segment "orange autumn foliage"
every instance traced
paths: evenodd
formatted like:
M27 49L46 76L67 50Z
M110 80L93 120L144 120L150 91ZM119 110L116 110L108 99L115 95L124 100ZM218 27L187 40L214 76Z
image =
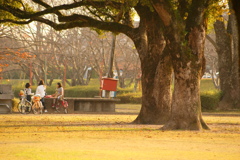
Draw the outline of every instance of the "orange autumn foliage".
M35 58L37 56L29 52L27 52L22 49L15 50L8 48L5 49L7 50L0 52L0 71L1 73L4 67L8 67L12 61L14 63L19 63L23 60Z

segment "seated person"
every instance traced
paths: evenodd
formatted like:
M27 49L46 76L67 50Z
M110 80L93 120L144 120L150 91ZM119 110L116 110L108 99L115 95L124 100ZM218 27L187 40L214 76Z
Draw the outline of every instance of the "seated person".
M52 107L55 107L56 100L59 101L59 100L63 100L64 95L64 91L62 86L61 83L57 83L57 88L55 94L51 95L56 98L53 99L53 102Z

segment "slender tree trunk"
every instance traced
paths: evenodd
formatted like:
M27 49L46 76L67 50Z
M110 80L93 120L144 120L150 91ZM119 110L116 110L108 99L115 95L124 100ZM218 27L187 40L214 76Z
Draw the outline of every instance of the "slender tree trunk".
M134 81L134 92L138 91L137 90L137 88L140 82L140 78L135 78Z
M53 78L50 78L49 82L49 86L52 86L52 84L54 80Z
M119 87L121 88L125 88L125 84L124 80L125 80L123 76L123 75L120 74L120 70L118 66L118 63L115 57L114 61L115 63L115 67L117 71L118 79Z

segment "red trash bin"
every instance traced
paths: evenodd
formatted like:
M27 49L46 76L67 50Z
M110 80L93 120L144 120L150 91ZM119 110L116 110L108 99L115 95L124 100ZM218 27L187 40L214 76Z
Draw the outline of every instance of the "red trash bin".
M117 89L117 82L118 80L117 79L109 78L104 78L102 79L101 88L103 90L112 91L116 91Z

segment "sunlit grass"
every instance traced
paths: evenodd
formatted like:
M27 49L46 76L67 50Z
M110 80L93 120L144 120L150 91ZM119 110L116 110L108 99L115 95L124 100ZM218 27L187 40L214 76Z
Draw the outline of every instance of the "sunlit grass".
M210 93L219 92L215 87L211 79L202 79L200 85L200 91L203 92L209 92L210 95Z
M32 160L49 159L71 160L80 159L115 159L119 160L126 159L138 159L142 160L149 159L163 159L168 160L177 159L181 160L190 159L209 159L224 160L228 159L235 160L239 159L240 153L240 129L240 116L231 117L221 116L216 116L212 112L213 116L208 115L203 117L205 121L209 124L211 130L195 131L160 131L161 125L136 125L130 124L138 115L124 115L118 114L114 115L106 114L52 115L49 114L37 115L30 114L26 115L15 114L11 115L1 115L0 124L0 156L7 160L23 160L28 159ZM128 105L128 109L136 109L135 105Z

